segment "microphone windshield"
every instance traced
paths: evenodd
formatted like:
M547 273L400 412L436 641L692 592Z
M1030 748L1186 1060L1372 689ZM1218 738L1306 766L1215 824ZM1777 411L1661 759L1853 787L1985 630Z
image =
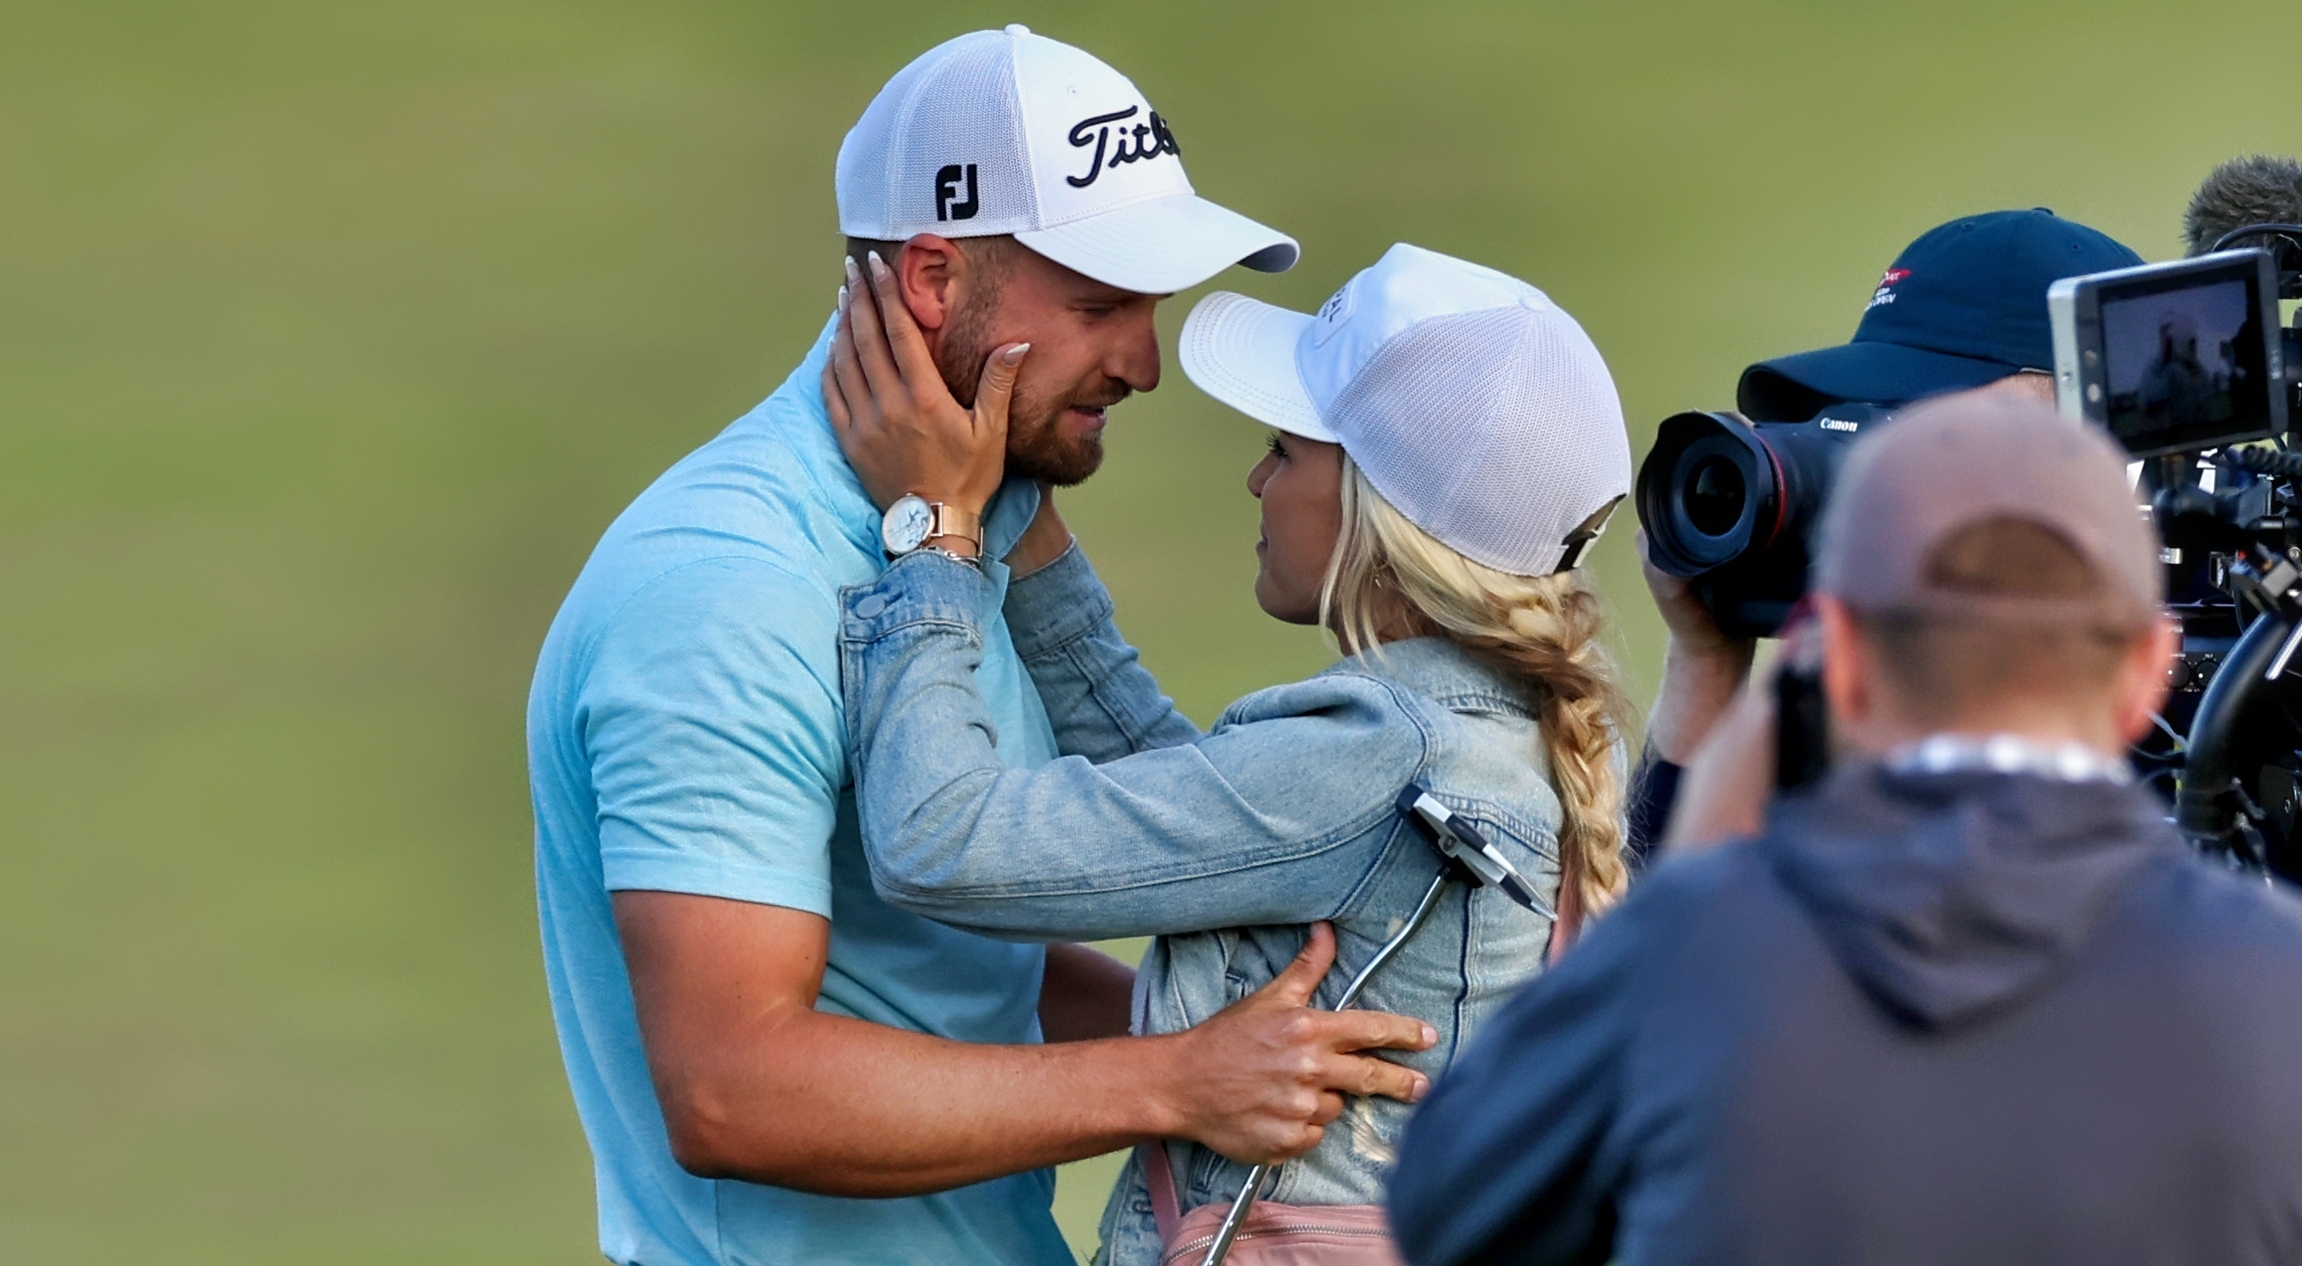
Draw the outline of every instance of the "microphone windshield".
M2302 224L2302 164L2288 158L2257 155L2230 159L2216 168L2199 187L2187 209L2184 224L2188 256L2208 253L2219 238L2235 229L2259 223ZM2260 246L2278 250L2283 244L2279 238L2249 238L2232 244L2232 248Z

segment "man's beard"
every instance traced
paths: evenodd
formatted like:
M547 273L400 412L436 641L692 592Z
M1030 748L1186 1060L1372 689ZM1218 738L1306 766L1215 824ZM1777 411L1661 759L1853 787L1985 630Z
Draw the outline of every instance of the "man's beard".
M1020 380L1010 400L1005 465L1008 476L1039 480L1062 488L1077 485L1093 475L1103 462L1104 450L1100 435L1066 438L1062 428L1065 411L1071 407L1108 408L1132 393L1124 383L1114 383L1089 397L1071 393L1050 399L1027 390ZM959 404L972 408L988 358L998 345L990 336L993 295L967 304L956 314L934 357L945 384Z

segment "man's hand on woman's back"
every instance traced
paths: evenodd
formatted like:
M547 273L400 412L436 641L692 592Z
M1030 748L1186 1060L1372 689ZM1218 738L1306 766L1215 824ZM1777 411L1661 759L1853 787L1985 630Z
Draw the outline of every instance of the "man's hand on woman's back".
M1184 1114L1170 1133L1196 1140L1227 1157L1247 1163L1283 1160L1310 1151L1344 1107L1346 1095L1378 1095L1414 1103L1428 1091L1425 1075L1364 1053L1376 1049L1420 1051L1436 1043L1436 1029L1418 1019L1368 1011L1331 1012L1309 1008L1309 1000L1333 963L1336 942L1331 924L1314 924L1302 952L1276 979L1198 1026L1169 1036L1181 1049L1172 1083L1181 1094L1175 1105Z
M1335 954L1332 929L1317 925L1301 957L1269 985L1196 1028L1173 1034L1031 1046L978 1046L820 1012L814 1009L828 950L829 921L782 907L676 893L620 891L613 903L645 1048L674 1156L689 1172L846 1196L893 1196L936 1191L1119 1149L1158 1137L1188 1137L1244 1163L1286 1159L1315 1146L1349 1094L1418 1099L1428 1085L1422 1075L1363 1052L1426 1049L1437 1035L1420 1020L1361 1011L1333 1014L1306 1006Z

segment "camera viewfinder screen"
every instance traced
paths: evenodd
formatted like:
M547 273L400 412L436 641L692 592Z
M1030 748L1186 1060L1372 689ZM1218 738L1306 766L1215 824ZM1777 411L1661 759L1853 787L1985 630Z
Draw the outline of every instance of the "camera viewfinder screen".
M2252 285L2244 277L2208 278L2150 293L2104 291L2099 298L2109 428L2132 448L2249 438L2269 431L2271 420L2264 334Z

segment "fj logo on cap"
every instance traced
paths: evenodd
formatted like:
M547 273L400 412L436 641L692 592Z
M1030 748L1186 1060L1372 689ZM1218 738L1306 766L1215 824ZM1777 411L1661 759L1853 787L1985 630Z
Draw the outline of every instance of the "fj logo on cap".
M965 220L975 217L980 209L977 182L977 164L952 164L941 167L936 176L936 218L939 222Z
M1114 126L1136 117L1143 107L1131 105L1125 109L1084 119L1069 131L1067 139L1074 148L1093 146L1093 154L1084 174L1065 178L1073 188L1086 188L1094 183L1102 172L1123 164L1156 158L1164 154L1179 155L1180 151L1165 121L1154 111L1148 112L1147 121L1117 128L1117 144L1112 144Z

